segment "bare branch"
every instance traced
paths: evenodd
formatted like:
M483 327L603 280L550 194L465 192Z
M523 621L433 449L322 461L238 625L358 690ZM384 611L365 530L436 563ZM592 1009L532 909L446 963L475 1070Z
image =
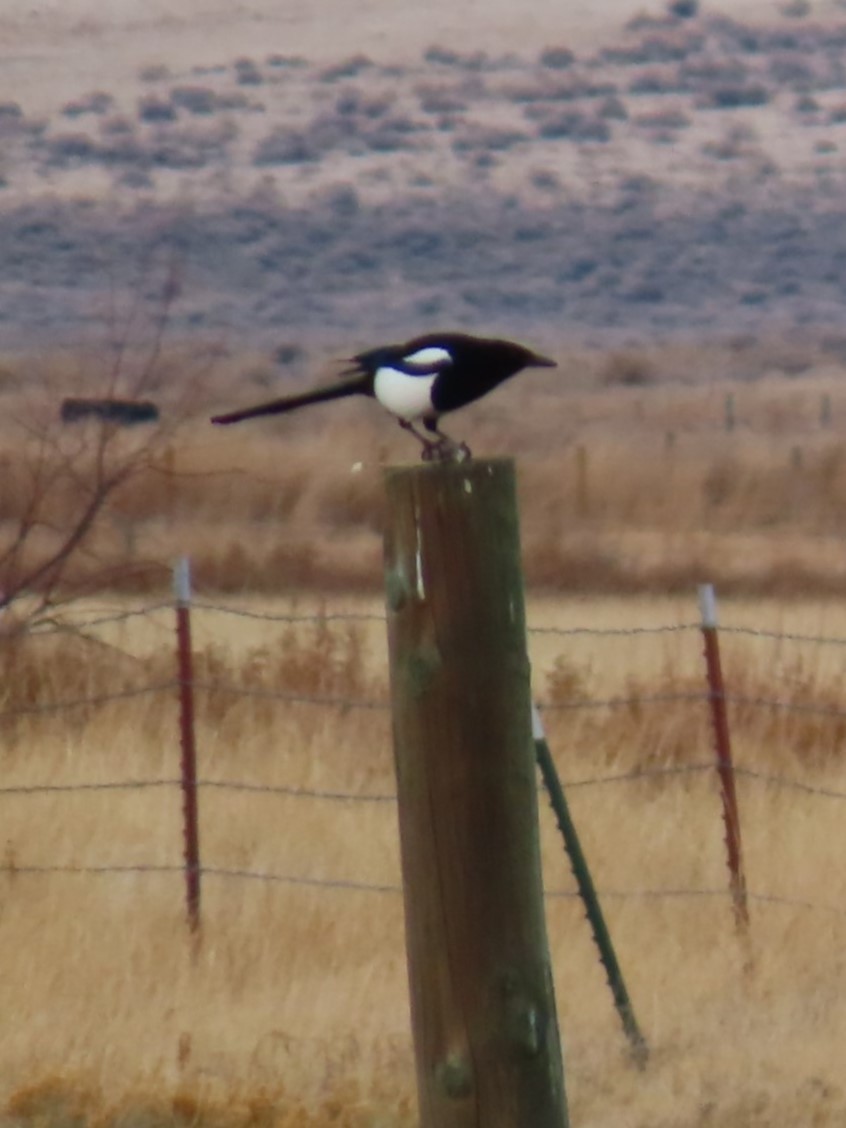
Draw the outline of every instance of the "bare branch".
M103 547L111 542L94 536L109 513L111 503L125 485L138 475L156 470L158 453L182 421L179 411L171 411L170 418L142 436L104 418L69 429L56 415L46 416L44 397L31 403L31 419L11 418L22 439L15 466L22 485L11 528L7 520L0 548L0 608L18 600L27 627L46 621L81 592L122 585L134 573L149 575L150 562L115 563L113 555ZM152 249L139 265L129 302L121 311L116 288L112 291L109 309L108 360L103 377L106 396L114 399L117 392L135 397L156 387L163 360L165 342L181 287L180 261L172 254L163 265L154 308L149 309L150 277L157 265Z

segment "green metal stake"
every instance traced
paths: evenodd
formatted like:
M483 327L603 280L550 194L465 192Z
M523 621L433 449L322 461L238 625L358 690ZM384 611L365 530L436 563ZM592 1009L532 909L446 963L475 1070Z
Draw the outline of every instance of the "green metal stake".
M532 706L533 734L536 758L561 832L572 869L606 976L625 1033L630 1043L633 1059L639 1068L644 1068L649 1054L648 1045L638 1025L593 882L548 744L538 709Z

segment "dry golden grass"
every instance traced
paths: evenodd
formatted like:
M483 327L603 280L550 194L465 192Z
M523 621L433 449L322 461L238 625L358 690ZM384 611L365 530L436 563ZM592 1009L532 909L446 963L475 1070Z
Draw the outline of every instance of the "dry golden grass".
M181 856L179 792L163 789L4 795L0 897L0 1012L8 1018L0 1053L0 1089L8 1125L54 1128L83 1124L364 1126L413 1124L413 1085L399 893L206 875L203 887L203 937L195 959L186 933L179 873L87 874L25 872L35 865L178 865ZM639 780L569 787L570 800L652 1057L643 1074L631 1066L581 910L571 896L573 885L548 806L541 802L547 911L574 1124L765 1126L782 1120L835 1126L846 1114L840 1049L846 1030L842 990L844 918L835 911L752 900L754 973L748 980L731 922L717 790L711 772L655 777L647 769L710 762L711 744L705 705L694 702L600 710L547 710L550 742L565 781L642 771ZM202 691L198 699L198 749L203 779L381 795L393 786L388 713ZM396 887L399 878L394 806L385 802L349 802L203 787L201 794L201 850L206 867ZM299 627L205 610L193 618L199 677L248 689L379 700L387 696L383 630L379 623ZM179 756L175 700L169 691L96 708L5 720L0 735L3 786L175 778ZM842 803L743 776L738 785L751 892L838 908L846 902ZM172 614L164 610L97 629L98 643L60 636L2 649L2 711L172 679ZM699 634L685 630L664 636L531 636L537 694L548 701L704 689ZM846 791L842 720L745 707L733 711L736 759L746 769ZM843 649L725 634L722 641L729 692L837 705L843 677ZM695 621L693 599L531 600L528 618L546 626L626 627ZM728 602L726 622L781 630L846 634L846 611L835 603ZM240 610L315 612L315 600L232 599ZM643 897L616 894L661 889L717 891L715 895ZM349 597L332 602L331 610L378 611L378 603ZM115 610L109 602L76 609L82 620Z
M185 931L179 873L27 873L31 866L178 866L181 855L179 790L169 784L147 789L1 794L0 885L0 1014L9 1016L0 1045L0 1123L18 1128L79 1128L79 1124L406 1128L415 1122L400 895L396 892L207 874L203 884L203 942L195 952ZM707 713L702 701L572 710L553 707L569 700L703 691L702 660L695 630L655 636L532 636L532 660L554 750L653 1058L644 1074L631 1067L547 804L541 803L545 880L548 914L574 1124L766 1126L779 1120L834 1126L846 1115L839 1052L846 1030L842 985L843 917L836 911L752 899L753 978L747 979L731 923L716 785L710 770L657 775L651 769L697 767L712 757ZM609 354L559 349L561 371L513 383L456 421L477 453L519 453L524 551L536 625L619 627L695 621L694 584L710 578L723 594L756 592L725 606L726 622L787 632L846 635L846 611L831 598L846 582L838 522L846 500L846 466L838 439L846 404L826 357L751 348L670 349ZM200 598L249 611L379 611L383 464L417 453L372 403L357 403L229 431L213 431L204 421L214 407L260 398L275 388L242 388L231 363L208 381L190 416L114 499L67 582L85 581L92 566L114 568L115 585L160 600L174 556L190 553ZM388 712L284 701L276 693L384 701L387 691L382 625L300 627L204 609L193 617L199 682L198 743L202 779L371 795L393 790ZM845 901L841 802L766 782L752 772L846 792L842 718L738 704L732 711L746 861L751 892L838 909ZM394 805L203 787L200 842L205 867L394 888L399 882ZM175 694L167 690L105 705L0 718L0 763L4 787L175 778L179 759ZM167 609L99 628L94 642L71 635L0 643L0 712L173 681L173 613ZM839 709L846 650L724 634L728 691L743 698L792 698ZM13 535L27 490L20 417L50 419L58 371L24 391L13 380L3 394L0 538ZM114 591L71 611L84 621L122 607ZM619 896L656 889L716 891L675 897ZM724 399L733 393L736 429L723 431ZM749 383L703 380L714 371L748 377ZM65 503L60 488L49 514L60 527ZM588 784L597 777L636 773L628 782ZM831 426L819 426L823 395L829 398ZM57 534L42 530L34 554Z

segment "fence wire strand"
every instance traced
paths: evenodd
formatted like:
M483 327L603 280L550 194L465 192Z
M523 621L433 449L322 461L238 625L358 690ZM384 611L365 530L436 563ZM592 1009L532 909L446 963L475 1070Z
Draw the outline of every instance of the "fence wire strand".
M317 625L333 623L385 623L386 617L383 613L361 611L298 613L256 611L200 598L191 602L191 611L221 614L250 620L298 625L310 623ZM702 629L700 622L689 621L637 627L601 627L580 626L568 627L531 625L527 628L529 635L569 637L618 638L685 633ZM25 624L19 629L10 629L0 634L0 642L26 635L41 636L53 633L83 632L96 628L173 609L172 602L161 602L109 614L92 619L64 624L54 619L28 628ZM798 632L769 630L736 625L721 625L718 630L722 634L776 641L839 646L846 646L846 636L815 635ZM14 601L0 607L0 611L9 611L16 605Z
M385 710L389 708L388 702L333 695L321 695L294 693L283 690L274 690L255 687L244 687L225 682L196 680L192 683L195 690L229 694L240 697L283 701L289 704L305 704L346 709Z
M402 892L399 884L211 865L196 869L203 877L352 892L396 895ZM196 692L327 708L387 711L388 702L331 694L309 694L201 679L191 682ZM356 792L262 783L246 780L198 779L197 789L227 793L260 793L303 800L391 805L397 801L394 792ZM385 615L376 612L282 613L252 611L201 599L191 603L193 612L229 615L241 619L289 625L363 624L385 623ZM69 623L45 619L28 630L10 621L0 641L57 634L83 634L174 609L171 602L162 602ZM705 690L552 701L539 705L544 711L563 713L581 710L637 709L654 705L707 703L715 695ZM42 714L47 715L176 691L181 683L175 679L113 692L0 710L0 721ZM25 783L0 786L0 795L13 796L76 792L115 792L178 788L184 785L179 778L152 778L59 783ZM185 865L148 863L96 865L82 864L29 865L8 861L0 870L8 879L27 874L88 875L185 875ZM687 764L663 765L564 781L565 790L573 790L714 774L718 765L710 761ZM527 629L531 636L610 638L677 635L701 630L701 623L684 622L654 626L619 628L532 626ZM797 715L846 719L846 707L727 693L722 697L731 707L775 710ZM600 889L600 899L633 901L730 899L730 888ZM738 779L829 800L846 800L846 790L810 784L787 776L743 766L733 768ZM739 626L721 626L718 631L726 636L802 644L845 646L845 637L765 630ZM846 916L846 908L775 893L748 891L749 902ZM550 901L577 899L577 890L553 889L544 894Z
M270 784L247 781L199 778L197 782L198 789L238 793L253 793L316 801L380 804L394 804L397 798L395 792L358 792L335 789L319 789L286 784ZM562 780L562 787L567 791L614 785L644 783L681 776L709 775L718 771L717 761L680 765L668 765L633 769L625 772ZM114 791L175 788L183 785L181 779L164 777L144 780L85 781L66 783L13 784L0 786L0 795L25 795L45 793ZM738 766L733 770L736 777L820 798L846 800L846 791L807 784L791 777Z
M158 603L139 608L112 613L96 618L76 621L71 619L64 623L51 616L30 626L25 623L9 626L0 632L0 643L16 642L28 638L40 638L52 635L74 635L83 636L88 632L101 627L118 624L134 619L149 617L162 611L173 611L173 603ZM0 606L0 613L7 611L12 605Z
M219 866L204 866L199 869L200 876L214 878L338 891L398 895L403 892L401 884L283 873ZM8 863L0 869L0 877L10 880L26 875L39 876L59 875L74 876L184 876L185 866L163 863L142 863L97 865L87 864L26 864ZM599 900L637 901L730 900L731 890L718 888L670 887L662 888L616 889L597 889ZM766 892L748 891L747 898L756 904L823 912L846 917L846 907ZM576 901L580 896L576 889L553 889L544 891L544 898L550 901Z
M298 787L287 785L269 785L246 782L219 780L198 780L198 788L251 793L260 793L315 800L373 803L396 803L396 793L359 793Z
M156 789L181 786L181 780L162 778L146 780L129 780L94 782L82 782L62 784L29 784L7 785L0 787L0 795L29 795L67 792L130 791Z
M598 709L635 708L645 705L700 702L709 700L709 692L699 691L667 692L652 694L603 698L582 698L538 703L538 708L544 712Z
M318 625L333 623L386 623L385 615L377 613L351 612L313 613L309 614L261 612L210 603L203 601L194 601L191 605L192 610L228 615L234 617L260 621L299 625L308 623Z
M0 710L0 721L22 716L57 713L92 706L97 706L117 701L157 694L175 689L179 683L174 680L108 693L28 706L21 706L10 709Z

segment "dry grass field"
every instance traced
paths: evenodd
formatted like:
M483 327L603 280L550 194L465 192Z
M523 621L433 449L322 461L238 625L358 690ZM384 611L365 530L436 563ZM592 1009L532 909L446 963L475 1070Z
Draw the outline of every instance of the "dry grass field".
M412 1126L415 1119L394 805L387 800L341 800L204 786L201 791L201 851L206 868L277 875L275 882L210 873L203 878L203 939L195 952L186 932L179 873L27 873L37 866L178 866L181 855L179 790L162 788L3 794L0 1012L6 1016L0 1063L5 1126L146 1125ZM751 901L753 974L744 975L744 951L732 929L716 783L710 771L656 776L655 769L702 765L712 756L704 701L558 710L565 701L703 690L701 643L694 630L635 636L530 636L537 697L544 699L550 738L635 1004L653 1054L643 1073L631 1066L547 803L541 805L547 909L573 1124L749 1127L777 1121L835 1126L846 1113L840 1048L846 1031L843 979L843 802L742 775L739 794ZM199 692L198 745L201 779L374 797L393 790L387 711L279 701L272 692L383 702L386 691L383 627L377 622L292 625L238 615L380 611L378 600L336 595L329 602L303 595L294 601L266 596L217 597L229 610L194 614L197 679L257 693ZM175 696L171 690L101 706L3 719L2 787L174 779L179 755ZM173 677L172 613L165 610L92 630L97 643L63 635L1 645L3 712L168 681ZM842 718L747 707L733 708L735 751L740 768L846 794ZM801 701L823 709L842 704L843 650L726 633L722 644L730 694ZM531 597L529 622L563 628L680 625L696 621L693 598ZM846 635L846 611L838 601L728 600L724 622L784 632ZM138 604L100 599L75 610L83 622ZM640 777L617 783L584 783L635 771Z
M844 0L678 4L608 0L598 3L430 3L165 0L7 0L0 18L0 1128L412 1128L416 1124L380 586L384 466L417 457L417 447L373 403L351 402L219 432L207 417L328 378L349 352L439 327L515 336L556 357L558 369L523 375L453 421L478 457L517 457L530 625L530 643L536 694L651 1057L643 1072L631 1064L547 802L540 800L548 920L573 1128L834 1128L846 1122L842 1053L846 1032L845 646L795 636L846 636L846 485L841 182L846 90ZM694 592L703 580L718 586L751 916L748 949L733 929ZM192 559L203 885L201 941L189 938L184 913L171 564ZM109 393L155 398L162 423L124 433L58 424L61 397ZM75 527L86 533L58 569L37 571ZM86 528L94 484L126 469ZM35 630L21 639L16 630L35 607Z
M394 806L388 799L333 799L211 785L230 784L372 796L393 790L388 711L354 706L387 701L383 626L377 622L288 626L261 615L380 612L381 465L416 454L392 422L368 402L220 433L205 423L209 411L273 390L240 385L224 367L193 388L165 386L162 429L115 436L114 458L142 450L137 473L118 489L64 579L68 594L100 581L100 592L61 613L83 622L166 600L171 560L191 555L200 603L229 609L195 614L199 717L204 935L195 952L185 930L180 863L180 800L176 786L58 792L27 787L174 779L179 769L176 705L173 687L93 707L27 712L46 705L173 683L173 612L161 610L76 635L0 639L0 756L3 812L0 870L0 1014L16 1017L0 1041L0 1093L8 1126L148 1125L411 1126L415 1117ZM724 650L732 713L751 904L753 975L733 931L716 791L698 633L687 630L655 635L531 635L537 697L546 703L550 738L652 1055L645 1073L630 1064L547 803L541 802L547 906L574 1124L766 1126L778 1119L835 1126L846 1112L839 1051L846 1028L843 988L842 801L801 787L844 794L843 648L725 633ZM560 371L515 382L454 421L480 455L518 454L531 624L612 629L695 623L695 584L717 582L727 625L793 634L846 636L840 527L846 484L841 438L845 408L832 344L792 341L593 353L556 347ZM55 428L55 390L86 386L51 360L23 387L10 358L2 427L4 470L0 485L4 546L25 519L34 466L89 466L97 430ZM44 524L26 549L36 559L72 520L78 492L60 474L42 496ZM576 701L692 693L697 700L572 709ZM39 872L50 867L165 867L162 872ZM799 703L805 712L756 705L761 699ZM6 615L6 627L27 611L24 598ZM733 396L734 428L726 431L726 395Z

